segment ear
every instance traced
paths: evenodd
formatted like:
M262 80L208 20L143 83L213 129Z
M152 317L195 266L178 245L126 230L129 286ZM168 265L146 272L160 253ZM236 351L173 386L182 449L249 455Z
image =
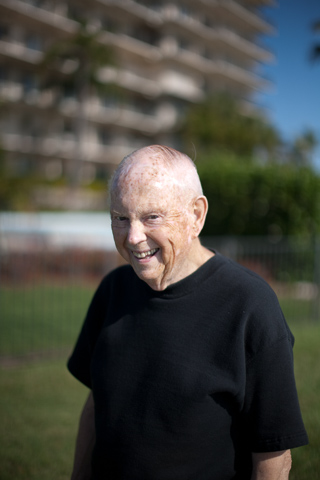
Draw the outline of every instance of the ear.
M205 196L201 196L195 199L193 206L193 236L194 238L198 237L204 225L208 209L208 202L206 197Z

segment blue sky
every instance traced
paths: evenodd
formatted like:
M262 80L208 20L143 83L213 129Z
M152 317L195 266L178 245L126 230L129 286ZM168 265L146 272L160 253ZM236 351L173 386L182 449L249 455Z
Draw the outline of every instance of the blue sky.
M316 20L320 20L320 0L278 0L278 6L273 8L266 8L266 15L276 27L277 31L276 35L264 39L264 44L276 54L276 61L264 67L261 72L273 81L274 86L271 91L258 96L259 103L265 107L273 124L279 129L284 139L290 140L308 128L313 130L317 134L320 144L320 59L315 63L310 63L309 54L311 46L317 40L320 44L320 35L313 32L311 26ZM315 154L314 162L318 170L320 170L320 145Z

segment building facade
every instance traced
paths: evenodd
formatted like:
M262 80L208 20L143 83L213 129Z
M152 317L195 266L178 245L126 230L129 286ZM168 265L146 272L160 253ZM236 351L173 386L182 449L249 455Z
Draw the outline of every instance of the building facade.
M179 147L174 133L187 106L200 100L209 93L222 90L227 91L243 102L250 102L254 92L268 88L269 82L258 74L262 64L273 60L273 54L260 43L261 36L273 34L274 28L263 16L261 7L273 5L272 0L197 0L78 0L0 0L0 60L1 144L11 169L21 174L37 169L50 179L63 175L66 166L81 154L81 178L87 181L114 167L124 155L145 144L164 143ZM85 127L80 139L76 134L74 124L79 111L78 99L72 90L53 88L42 89L39 82L40 63L46 51L59 40L73 38L84 18L89 29L101 32L99 42L112 50L116 60L114 66L108 65L100 69L99 78L107 84L111 82L121 89L122 94L114 94L112 90L99 94L93 90L83 101L82 109L85 115Z

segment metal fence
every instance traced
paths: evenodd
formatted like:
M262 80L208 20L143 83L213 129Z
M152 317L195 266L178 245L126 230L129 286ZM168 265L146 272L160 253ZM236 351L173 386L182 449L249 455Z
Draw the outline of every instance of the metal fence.
M60 241L52 243L52 234L26 231L0 231L0 361L13 361L18 358L36 358L43 355L67 355L75 341L91 298L101 278L109 271L117 266L121 261L115 250L110 247L103 249L101 245L84 242ZM202 238L203 244L219 251L258 273L267 280L276 291L285 314L289 322L320 320L320 239L307 240L292 238L287 238L276 241L266 238L224 237Z

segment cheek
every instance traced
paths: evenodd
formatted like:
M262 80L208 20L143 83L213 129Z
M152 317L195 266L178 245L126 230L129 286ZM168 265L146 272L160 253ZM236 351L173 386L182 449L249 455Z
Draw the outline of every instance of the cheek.
M178 222L173 222L167 226L167 240L170 244L177 254L192 242L192 234L190 226L187 221L180 221Z
M112 230L114 241L116 245L117 246L121 247L121 245L123 242L125 238L125 234L126 236L124 229L114 228L112 228Z

